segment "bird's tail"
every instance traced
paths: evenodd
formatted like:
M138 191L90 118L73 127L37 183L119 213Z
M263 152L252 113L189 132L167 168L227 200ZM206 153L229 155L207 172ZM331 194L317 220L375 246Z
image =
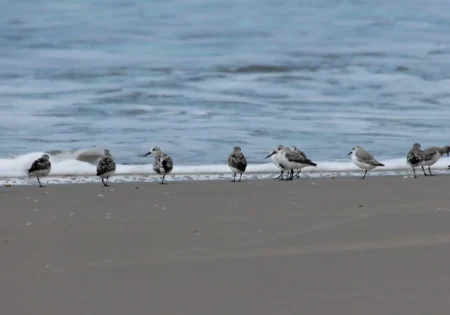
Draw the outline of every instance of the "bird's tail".
M379 162L377 162L372 165L376 166L385 166L385 165Z
M318 165L310 160L307 160L306 159L305 164L307 164L311 166L316 166Z

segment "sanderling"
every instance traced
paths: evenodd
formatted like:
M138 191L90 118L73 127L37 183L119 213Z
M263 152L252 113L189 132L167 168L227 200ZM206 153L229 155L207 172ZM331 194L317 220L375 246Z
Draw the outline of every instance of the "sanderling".
M302 168L309 166L316 166L316 164L311 162L307 157L303 151L298 150L296 146L291 146L291 150L297 153L301 156L303 160L308 161L308 163L302 163L304 166L297 169L297 173L295 176L295 177L300 178L300 173Z
M408 152L406 161L409 166L413 169L414 174L414 178L416 178L415 166L416 167L418 167L423 165L424 159L424 153L421 149L421 145L419 143L415 143L410 151Z
M240 173L239 183L241 181L242 173L245 172L247 166L247 162L245 157L241 151L241 148L238 146L233 148L233 152L230 155L228 159L228 165L232 171L234 175L233 180L234 183L235 181L236 173Z
M113 176L115 173L116 167L115 162L114 162L109 150L105 149L107 150L104 150L104 154L100 159L97 165L97 176L100 176L103 184L105 186L109 186L109 177Z
M450 146L444 146L442 147L434 146L424 150L424 161L422 166L422 170L423 170L425 176L429 176L428 175L425 171L424 166L428 166L429 174L430 176L434 176L431 172L431 171L430 167L436 163L442 155L447 154L449 157L450 147Z
M50 173L51 169L51 163L47 154L43 154L42 157L34 161L31 167L28 171L29 176L36 176L40 187L46 187L42 185L41 186L40 179L38 178L46 176Z
M285 148L277 153L279 163L284 166L284 168L288 170L289 174L287 180L293 180L294 169L301 169L307 166L315 166L317 165L305 157L298 151L294 151L290 148Z
M281 171L280 175L276 178L274 179L283 179L283 175L285 170L284 166L279 163L277 153L282 151L284 148L284 146L282 145L278 145L275 149L271 151L269 155L264 158L266 159L270 157L272 161Z
M366 151L359 146L355 146L352 150L348 155L352 155L351 157L354 164L358 166L360 168L365 170L364 175L362 178L364 180L368 170L369 171L378 166L384 166L384 165L376 160L372 154Z
M143 156L146 156L151 154L154 156L153 169L157 174L161 174L162 176L162 180L161 184L164 184L164 179L166 175L170 174L173 168L173 161L171 157L161 151L159 147L153 147L148 153Z

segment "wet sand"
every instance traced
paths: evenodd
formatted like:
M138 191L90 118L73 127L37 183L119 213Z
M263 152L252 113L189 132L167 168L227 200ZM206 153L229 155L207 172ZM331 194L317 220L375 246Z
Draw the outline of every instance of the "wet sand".
M4 300L2 307L4 314L78 315L83 314L308 314L448 314L450 290L450 206L449 176L421 177L416 179L397 177L368 177L364 181L354 178L299 180L292 182L265 180L231 183L223 181L205 182L172 182L167 185L149 184L116 184L106 189L99 185L58 185L41 188L34 186L0 187L0 278Z

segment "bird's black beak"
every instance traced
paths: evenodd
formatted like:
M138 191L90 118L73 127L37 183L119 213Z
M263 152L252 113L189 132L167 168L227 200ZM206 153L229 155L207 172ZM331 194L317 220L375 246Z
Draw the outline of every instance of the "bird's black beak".
M145 154L144 157L145 157L151 154L151 152L149 152Z
M352 153L353 152L349 152L348 155L351 155Z
M276 151L272 151L273 152L264 158L266 159L270 157L276 153Z

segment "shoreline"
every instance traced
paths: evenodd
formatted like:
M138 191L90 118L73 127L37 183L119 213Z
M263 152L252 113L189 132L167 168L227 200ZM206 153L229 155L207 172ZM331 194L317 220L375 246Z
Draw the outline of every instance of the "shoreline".
M222 181L232 179L232 172L213 172L211 173L171 174L166 176L167 183L174 182L192 182L215 181ZM77 184L88 184L100 182L101 180L98 176L92 175L77 175L73 176L69 175L64 176L52 175L40 178L46 185ZM333 172L307 171L302 170L300 174L301 178L294 178L294 181L301 180L311 180L333 178L349 178L362 177L364 171L345 171ZM158 183L162 175L154 174L136 174L124 175L115 175L109 179L112 185L120 183ZM35 185L37 182L36 177L0 177L0 186L24 186ZM392 177L413 178L412 168L409 170L392 170L388 171L378 170L368 172L367 178L376 177ZM277 172L252 172L244 173L242 177L242 181L257 180L268 180L276 177L281 173ZM433 174L440 176L450 175L450 170L443 168L432 169ZM424 177L422 170L416 170L418 177ZM285 171L284 176L287 176Z

